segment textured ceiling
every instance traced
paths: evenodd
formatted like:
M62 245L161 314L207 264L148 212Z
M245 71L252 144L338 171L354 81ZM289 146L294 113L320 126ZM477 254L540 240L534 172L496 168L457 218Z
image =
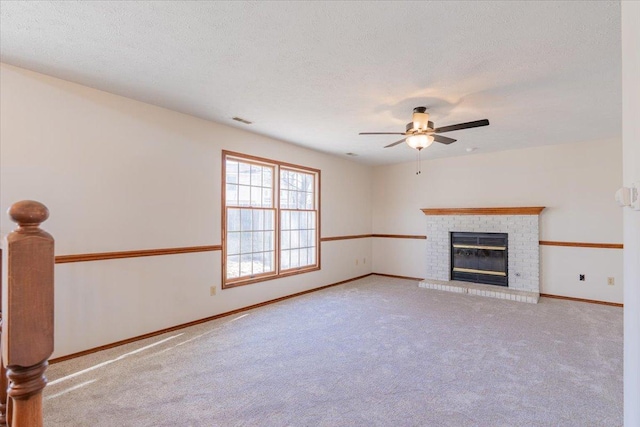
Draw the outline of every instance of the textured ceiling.
M383 146L400 138L393 136L357 136L360 131L403 131L414 106L426 105L436 126L487 118L491 126L446 133L459 141L449 147L436 143L423 152L423 158L467 155L466 148L475 147L482 152L621 136L621 59L619 2L244 2L97 2L0 2L0 49L1 61L99 89L334 154L357 153L356 160L375 165L413 160L416 153L405 144L383 150ZM235 115L254 122L248 126L231 120Z

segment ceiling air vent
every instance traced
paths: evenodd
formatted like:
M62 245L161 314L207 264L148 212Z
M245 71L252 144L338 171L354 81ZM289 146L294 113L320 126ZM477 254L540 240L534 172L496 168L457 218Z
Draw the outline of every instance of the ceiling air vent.
M358 156L358 154L351 152L347 152L349 153L344 153L348 156L352 156L354 157Z
M247 124L252 124L252 122L239 117L233 117L232 119L235 121L242 122L240 123Z

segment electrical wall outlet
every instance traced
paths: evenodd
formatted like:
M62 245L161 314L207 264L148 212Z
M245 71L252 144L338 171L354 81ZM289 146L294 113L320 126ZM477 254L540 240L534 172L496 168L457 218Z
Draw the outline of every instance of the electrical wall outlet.
M366 258L367 257L363 258L363 264L366 264Z
M614 286L615 284L615 278L613 277L609 277L608 276L607 283L610 286Z
M358 265L359 261L357 258L355 261L356 267Z
M210 295L212 296L216 295L216 286L211 286L210 289Z

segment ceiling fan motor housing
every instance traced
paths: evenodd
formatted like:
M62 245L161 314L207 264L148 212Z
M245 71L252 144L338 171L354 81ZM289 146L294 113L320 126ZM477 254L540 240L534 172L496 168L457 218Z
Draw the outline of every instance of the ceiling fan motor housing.
M427 122L427 127L425 128L418 128L414 127L414 122L409 122L406 126L406 133L408 134L412 134L430 131L434 131L434 123L431 121L426 120L426 124ZM428 114L424 114L427 116L428 118ZM415 117L415 112L414 115Z

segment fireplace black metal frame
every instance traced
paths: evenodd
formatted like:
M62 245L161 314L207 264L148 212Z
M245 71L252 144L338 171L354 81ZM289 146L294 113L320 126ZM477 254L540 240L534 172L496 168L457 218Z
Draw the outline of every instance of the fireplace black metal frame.
M508 287L508 235L504 233L451 232L450 233L450 268L451 280L455 280ZM462 268L455 265L455 250L463 251L479 263L481 259L495 257L498 263L505 267L498 270L485 270L478 268ZM501 257L496 257L495 254L501 254ZM454 247L455 243L459 247Z

